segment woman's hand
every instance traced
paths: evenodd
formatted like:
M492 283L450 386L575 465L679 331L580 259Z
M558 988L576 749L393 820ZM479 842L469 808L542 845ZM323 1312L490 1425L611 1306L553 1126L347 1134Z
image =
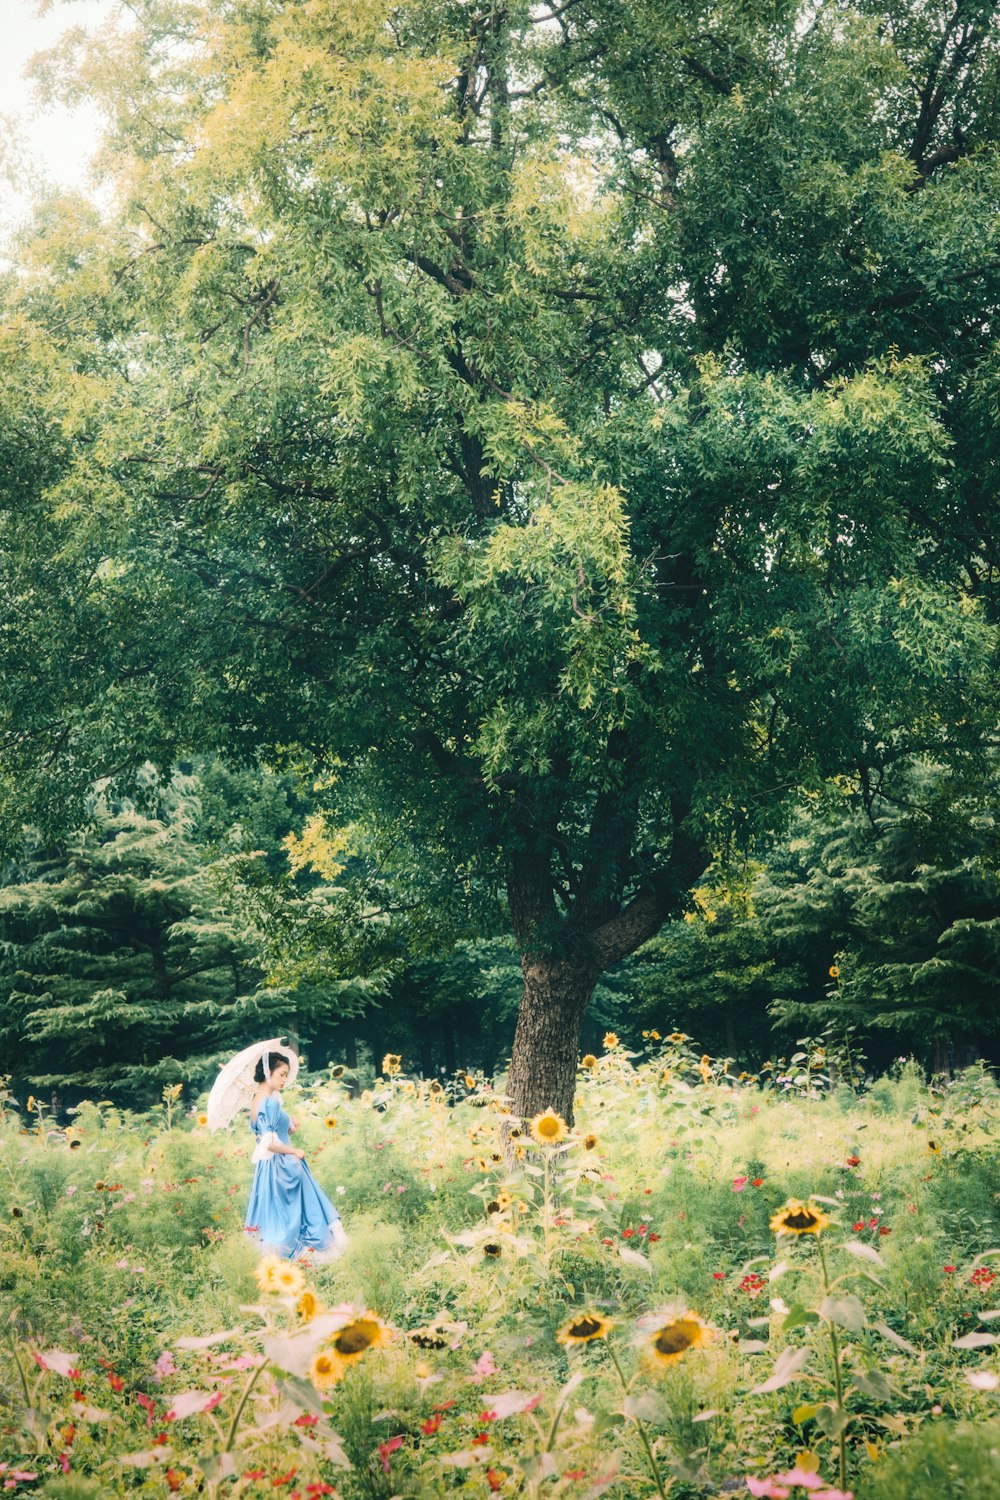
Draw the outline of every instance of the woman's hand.
M304 1162L306 1153L301 1149L296 1148L292 1154L300 1160Z

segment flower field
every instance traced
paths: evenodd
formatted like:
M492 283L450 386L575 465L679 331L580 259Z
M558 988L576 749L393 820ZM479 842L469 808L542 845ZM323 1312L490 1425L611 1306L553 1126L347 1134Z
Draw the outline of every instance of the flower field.
M169 1096L162 1110L129 1116L105 1101L83 1104L68 1131L7 1098L0 1128L0 1483L16 1495L82 1497L183 1495L388 1500L394 1496L752 1496L918 1500L1000 1497L1000 1164L996 1151L1000 1095L982 1069L931 1089L908 1067L863 1091L736 1080L680 1042L633 1054L610 1036L604 1055L583 1060L573 1128L552 1114L514 1125L487 1081L462 1074L450 1091L405 1077L405 1057L356 1098L331 1068L288 1093L311 1168L341 1210L352 1244L329 1266L259 1260L242 1227L253 1141L244 1121L216 1136Z

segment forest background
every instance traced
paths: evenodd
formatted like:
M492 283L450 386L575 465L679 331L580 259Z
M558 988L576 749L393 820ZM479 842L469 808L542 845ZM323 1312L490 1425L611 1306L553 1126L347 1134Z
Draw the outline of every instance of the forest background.
M206 4L143 0L96 39L74 34L36 70L43 91L101 109L103 205L69 192L41 199L5 275L0 386L2 549L0 764L6 861L0 907L0 1045L18 1079L70 1099L95 1088L140 1103L180 1076L203 1085L219 1056L264 1029L299 1039L312 1063L377 1064L384 1049L425 1074L511 1066L515 1111L571 1110L577 1059L605 1031L680 1030L741 1072L790 1056L802 1039L878 1068L911 1051L935 1070L997 1052L1000 913L996 838L998 629L997 391L998 48L993 5L604 3Z

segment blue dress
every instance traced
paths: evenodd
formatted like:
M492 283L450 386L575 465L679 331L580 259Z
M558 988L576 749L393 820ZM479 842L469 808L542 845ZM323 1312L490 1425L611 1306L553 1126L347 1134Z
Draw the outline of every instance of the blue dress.
M282 1145L288 1145L290 1118L275 1095L264 1098L255 1121L251 1113L250 1125L258 1143L255 1155L256 1165L245 1225L266 1251L290 1259L310 1250L325 1258L337 1253L346 1240L339 1213L316 1182L304 1160L292 1155L270 1151L266 1144L273 1131Z

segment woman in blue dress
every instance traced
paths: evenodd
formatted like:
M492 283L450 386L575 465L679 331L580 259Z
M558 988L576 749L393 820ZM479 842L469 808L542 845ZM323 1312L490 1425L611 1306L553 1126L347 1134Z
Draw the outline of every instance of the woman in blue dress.
M250 1124L258 1143L253 1154L255 1169L245 1226L265 1251L291 1259L310 1251L316 1260L330 1259L340 1253L347 1241L339 1213L318 1185L306 1164L304 1151L290 1144L289 1135L295 1124L282 1106L281 1094L289 1075L288 1060L275 1051L258 1063L257 1080L260 1084L250 1107Z

